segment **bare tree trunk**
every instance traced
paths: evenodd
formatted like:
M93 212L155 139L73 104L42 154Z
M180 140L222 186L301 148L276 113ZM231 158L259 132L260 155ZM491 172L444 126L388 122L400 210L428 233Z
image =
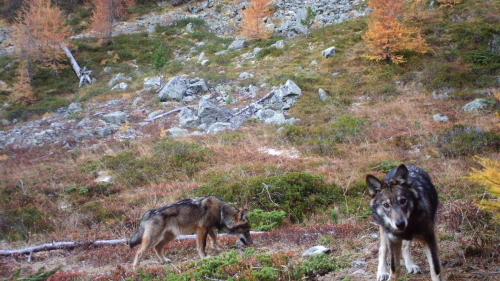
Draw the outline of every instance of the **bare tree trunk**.
M92 72L92 71L87 69L85 66L81 68L69 49L65 44L61 44L61 47L69 60L75 73L79 79L79 87L92 84L93 80L91 76Z
M37 252L57 250L69 250L80 247L98 247L107 246L124 245L128 244L128 239L115 239L113 240L107 240L85 241L64 241L48 243L30 247L19 249L12 249L0 250L0 256L27 255L31 255ZM176 240L195 240L197 236L195 235L180 235L176 237ZM257 232L251 231L251 235L259 235L265 232ZM218 234L219 237L230 236L224 233L222 234Z

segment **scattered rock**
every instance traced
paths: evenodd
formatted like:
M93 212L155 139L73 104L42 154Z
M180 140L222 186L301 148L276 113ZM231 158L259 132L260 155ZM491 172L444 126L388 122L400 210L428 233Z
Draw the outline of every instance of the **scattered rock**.
M238 50L246 48L248 46L248 42L244 39L237 39L233 41L228 47L229 50Z
M192 23L188 23L186 26L186 32L191 33L195 32L194 31L194 28Z
M219 122L229 122L233 114L228 109L218 106L212 102L207 98L202 98L200 101L198 111L198 116L200 123L208 125Z
M252 73L246 72L242 72L241 74L240 72L239 79L242 80L246 80L254 78L254 74Z
M97 177L95 180L96 183L101 184L113 184L114 180L113 176L111 175L109 171L101 171L97 172Z
M177 138L184 137L190 134L188 130L176 127L172 127L174 128L170 128L168 131L173 138Z
M173 78L162 88L158 94L160 101L174 100L178 101L182 101L188 96L195 96L208 91L208 87L204 79L198 78L191 79L183 74L182 76L177 76Z
M125 91L129 89L129 85L128 84L124 82L121 82L117 84L110 89L113 91Z
M256 115L257 119L262 121L266 124L275 125L281 126L289 123L282 112L278 112L271 109L262 109L258 111Z
M435 114L434 116L433 114L433 119L435 122L439 122L444 123L449 122L449 120L448 116L441 114Z
M319 99L323 102L325 102L330 99L330 97L328 93L328 92L321 88L318 91Z
M0 81L0 91L8 91L9 88L7 83L1 80Z
M276 42L269 47L273 47L277 49L283 49L285 48L285 44L284 40L280 40Z
M321 255L325 254L329 254L331 251L330 249L320 245L319 246L315 246L308 249L302 254L302 257L309 257Z
M274 94L270 101L272 109L287 110L294 106L302 94L301 90L292 80L288 80L287 82L278 89L274 91Z
M228 122L218 122L211 124L206 131L207 131L208 134L215 134L220 133L224 131L231 130L232 128L232 124Z
M336 48L334 47L330 47L326 49L322 52L323 57L328 58L330 58L336 55Z
M117 111L115 112L109 113L102 116L102 119L107 122L107 123L116 125L120 125L126 122L128 117L126 113L121 111Z
M188 107L184 107L181 111L179 115L179 126L185 128L194 128L199 126L199 119L197 115L197 112L193 109Z
M153 76L155 77L150 77L144 78L144 82L143 87L144 85L144 90L149 91L156 91L160 89L164 83L164 80L162 76Z
M132 78L124 75L123 73L118 73L108 82L108 86L111 88L112 88L116 85L123 82L131 82L132 80Z
M66 112L71 115L76 114L77 114L83 111L83 108L81 103L77 102L74 102L70 104L67 109Z
M464 111L469 113L478 112L485 110L495 105L495 102L487 99L481 98L477 98L471 102L466 104L463 108Z
M438 100L447 100L457 91L453 88L441 88L443 89L435 90L432 93L432 95L433 99Z

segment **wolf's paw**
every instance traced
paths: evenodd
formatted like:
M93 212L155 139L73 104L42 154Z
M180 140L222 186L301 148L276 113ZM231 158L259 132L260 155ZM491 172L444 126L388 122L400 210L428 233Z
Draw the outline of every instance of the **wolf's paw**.
M390 279L390 274L386 272L382 272L377 274L377 281L389 281Z
M418 274L422 273L422 272L419 266L415 264L410 264L405 266L408 273L411 274Z

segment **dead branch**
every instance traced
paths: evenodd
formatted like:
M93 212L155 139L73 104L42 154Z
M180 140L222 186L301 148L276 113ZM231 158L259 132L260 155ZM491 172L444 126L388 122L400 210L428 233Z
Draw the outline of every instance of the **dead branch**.
M156 120L157 119L164 117L180 112L184 107L180 107L182 108L177 108L173 110L160 114L152 118L144 120L147 122L151 122Z
M33 253L40 252L56 250L71 250L76 248L93 247L113 246L120 245L127 245L128 241L127 239L114 239L110 240L83 241L63 241L48 243L43 244L19 249L10 249L0 250L0 256L30 255L30 257ZM179 235L175 240L196 240L196 235ZM260 235L266 232L256 232L252 231L250 235ZM218 235L220 237L229 236L229 234L222 233Z

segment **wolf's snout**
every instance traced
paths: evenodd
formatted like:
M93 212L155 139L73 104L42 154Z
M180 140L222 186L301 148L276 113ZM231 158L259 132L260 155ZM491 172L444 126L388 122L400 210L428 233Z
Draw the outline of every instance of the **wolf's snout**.
M398 230L404 230L406 227L406 222L403 220L398 221L396 222L396 226Z

